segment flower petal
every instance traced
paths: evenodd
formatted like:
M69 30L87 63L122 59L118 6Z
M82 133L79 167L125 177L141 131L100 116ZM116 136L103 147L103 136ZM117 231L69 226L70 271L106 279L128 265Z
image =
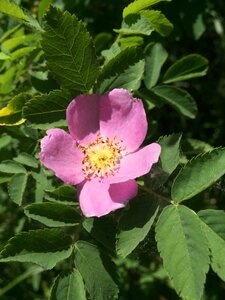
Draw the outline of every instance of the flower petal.
M127 182L115 184L110 185L106 183L100 182L96 179L91 180L83 182L77 186L79 200L81 209L83 213L86 217L91 217L93 216L100 217L109 213L117 209L124 207L128 200L135 196L137 193L137 185L135 181L131 180Z
M129 181L119 183L111 184L109 188L109 192L110 196L113 201L123 203L123 204L127 204L128 201L136 196L138 192L138 185L135 180L127 180Z
M133 98L130 92L126 90L122 89L115 89L107 94L101 96L100 105L100 132L103 137L108 137L112 139L116 135L118 139L122 139L124 142L124 144L129 152L136 151L142 143L146 135L147 131L147 123L145 111L141 100Z
M136 178L146 174L149 172L153 164L157 162L159 158L161 148L159 144L155 143L153 143L140 149L133 153L131 153L127 155L121 159L120 166L118 172L113 176L111 176L105 179L106 182L111 183L115 183L127 181L127 180Z
M72 101L67 108L66 115L68 125L70 133L74 139L82 144L84 144L87 142L95 140L97 133L99 133L99 105L100 95L81 95L72 100Z
M76 143L70 135L63 130L59 129L51 129L47 131L47 135L42 139L41 144L41 148L40 159L43 165L55 172L55 175L63 181L68 184L75 185L79 183L84 180L84 175L82 169L82 165L83 153L77 148Z

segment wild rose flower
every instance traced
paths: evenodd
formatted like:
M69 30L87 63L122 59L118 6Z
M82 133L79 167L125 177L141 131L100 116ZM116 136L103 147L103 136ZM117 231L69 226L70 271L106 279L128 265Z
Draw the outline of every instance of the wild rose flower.
M134 179L149 172L153 164L158 161L160 153L160 147L156 142L144 147L139 148L145 138L147 131L147 123L145 111L141 100L133 98L131 94L126 90L122 89L115 89L108 93L103 95L81 95L77 97L69 104L66 114L69 130L69 134L61 129L53 129L47 130L47 135L41 140L41 151L40 158L42 163L54 172L56 176L66 183L72 185L77 185L78 194L81 210L86 217L96 216L99 217L105 215L114 210L124 207L130 199L136 196L138 189L138 185Z

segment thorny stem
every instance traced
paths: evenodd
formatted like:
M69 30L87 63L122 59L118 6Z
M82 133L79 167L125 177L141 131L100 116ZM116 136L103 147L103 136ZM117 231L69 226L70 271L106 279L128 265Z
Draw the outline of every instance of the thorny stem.
M148 187L139 185L140 189L141 189L146 192L150 194L155 196L156 197L161 199L170 204L171 204L172 200L171 199L164 196L155 192L149 188Z

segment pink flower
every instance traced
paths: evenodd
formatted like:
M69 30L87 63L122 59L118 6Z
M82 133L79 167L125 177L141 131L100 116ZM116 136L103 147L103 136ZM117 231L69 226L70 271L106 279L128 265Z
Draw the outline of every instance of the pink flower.
M149 172L153 164L158 161L160 153L160 145L154 143L139 149L147 133L147 123L145 111L141 100L133 98L131 94L126 90L122 89L115 89L108 93L103 95L81 95L75 98L69 105L67 109L67 120L70 134L60 129L53 129L47 130L47 135L41 140L41 151L40 158L42 163L54 172L56 176L66 183L72 185L77 185L78 194L81 210L86 217L96 216L99 217L105 215L114 210L124 207L129 200L137 195L138 185L134 179Z

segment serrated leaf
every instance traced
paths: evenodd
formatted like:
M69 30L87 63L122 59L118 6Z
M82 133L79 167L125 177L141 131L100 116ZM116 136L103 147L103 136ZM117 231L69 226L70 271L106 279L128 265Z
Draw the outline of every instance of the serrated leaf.
M84 241L79 241L76 243L75 264L78 270L81 274L84 280L86 288L89 294L91 299L95 300L99 300L112 299L116 298L118 294L118 288L113 279L111 273L115 271L115 267L113 263L95 246L91 244Z
M35 180L35 202L42 202L44 197L45 191L45 189L50 188L51 188L51 184L47 178L47 177L43 169L41 168L39 172L32 172L32 176Z
M186 91L180 88L178 88L171 86L164 85L160 85L160 86L155 87L152 89L155 94L159 96L164 103L169 104L181 114L187 117L191 118L195 118L197 113L197 107L196 103L190 94Z
M178 294L185 300L200 300L202 296L204 285L209 267L209 253L207 241L204 231L202 229L201 223L197 215L193 211L186 207L181 205L176 206L170 205L163 209L156 226L156 238L159 251L163 260L163 264L169 275Z
M74 187L72 186L67 185L63 185L59 187L54 189L45 189L45 194L46 192L45 199L46 199L50 201L62 203L71 205L75 205L78 203L74 200L76 200L76 191Z
M85 289L82 277L77 269L73 269L71 272L67 273L63 273L59 275L56 279L52 288L50 299L51 300L86 300Z
M204 57L200 55L196 54L190 54L178 60L166 71L164 75L163 80L165 83L170 83L174 82L187 80L192 78L201 77L205 75L206 75L208 67L208 60Z
M166 18L164 14L161 13L161 11L155 10L145 10L140 12L141 16L142 16L148 21L152 28L162 36L166 36L170 35L171 31L173 30L173 26L171 22Z
M140 36L126 36L124 37L119 39L118 43L119 43L121 51L126 49L127 48L134 47L138 47L144 44L144 38Z
M20 153L17 157L13 158L13 160L19 163L30 167L37 168L38 168L38 162L33 156L29 154L24 152L25 153Z
M11 179L8 184L8 192L10 197L12 201L19 205L21 205L23 200L23 196L25 191L26 186L28 177L28 175L23 173L17 173L19 174L15 174Z
M0 3L0 12L3 13L7 14L15 18L21 19L25 21L26 19L27 21L27 17L23 11L15 2L7 0L1 0Z
M47 94L40 95L33 98L27 102L23 109L23 117L29 121L32 128L39 129L48 129L53 127L62 126L66 126L66 109L71 100L71 97L69 93L64 91L59 90L55 90Z
M68 89L85 92L89 91L97 77L98 73L98 64L94 49L92 40L83 23L74 16L71 15L67 12L62 13L61 11L51 6L45 18L46 22L44 29L46 29L42 36L42 45L47 61L49 67L62 86Z
M65 204L54 203L50 203L44 202L46 203L34 203L29 205L24 208L24 212L27 216L28 217L32 219L40 222L47 226L52 227L57 227L72 226L77 225L81 221L81 217L74 207L65 205Z
M51 4L52 4L53 0L41 0L38 7L38 17L39 21L42 19L48 9Z
M145 35L149 36L154 31L158 32L160 35L165 36L170 34L173 28L173 26L165 16L160 11L154 10L145 10L138 13L129 15L122 21L122 24L120 29L115 29L114 31L119 33L123 35Z
M122 21L121 28L119 29L115 29L114 31L123 35L145 35L149 36L154 30L154 29L151 24L145 16L140 13L138 13L136 14L129 15Z
M0 12L3 13L4 13L17 19L34 28L37 30L41 31L42 30L39 23L38 22L31 14L25 14L23 10L13 1L5 0L1 0L0 3Z
M144 78L145 86L149 89L151 89L157 82L159 78L161 69L168 56L168 54L161 44L157 43L150 43L147 47L145 51L145 69Z
M217 275L223 280L225 280L225 258L224 254L225 244L225 215L224 211L210 209L204 210L203 210L197 213L200 218L204 223L204 227L209 244L209 246L211 253L211 264L212 268Z
M98 93L104 93L111 90L115 88L123 88L129 90L136 90L140 87L141 81L142 76L144 71L144 61L143 56L139 48L134 47L130 47L132 48L127 48L119 53L117 56L112 59L106 64L98 78L97 83L94 90Z
M103 50L101 53L101 54L105 59L108 62L109 61L118 55L121 51L121 49L118 42L114 42L109 49Z
M166 173L171 174L176 168L179 163L180 157L180 143L182 135L180 134L170 134L172 135L164 136L159 138L158 142L161 146L160 160L162 167L162 168Z
M8 125L6 126L13 125L18 125L24 122L26 120L22 118L22 109L26 102L30 99L30 95L26 93L22 93L12 98L14 99L10 100L6 107L0 109L0 126Z
M225 148L218 148L213 150L202 155L197 156L188 162L180 171L173 183L171 193L172 199L179 202L189 199L207 188L215 182L222 176L225 174Z
M28 262L37 264L41 266L46 269L51 269L60 261L65 259L71 255L72 251L71 242L72 244L71 238L58 229L46 229L44 230L32 230L28 232L22 232L11 238L0 253L0 262L9 262L13 261L20 262Z
M116 248L118 255L124 258L132 252L138 245L147 236L156 217L158 212L158 203L149 197L143 198L138 198L131 201L129 210L125 212L119 222L119 231L116 237L117 239Z
M116 222L107 216L106 217L96 218L86 218L82 224L85 230L93 237L105 247L109 250L113 252L114 252L115 245L116 241L115 237L116 233Z
M134 14L140 11L158 3L164 1L170 2L172 0L136 0L128 5L128 6L124 8L123 13L123 17L124 19L127 15Z
M196 155L205 152L213 151L214 147L207 143L203 141L196 139L191 138L182 139L182 143L181 141L182 152L186 155Z
M0 172L12 174L22 173L26 173L26 169L21 165L15 162L10 160L5 160L7 161L3 161L0 165Z

